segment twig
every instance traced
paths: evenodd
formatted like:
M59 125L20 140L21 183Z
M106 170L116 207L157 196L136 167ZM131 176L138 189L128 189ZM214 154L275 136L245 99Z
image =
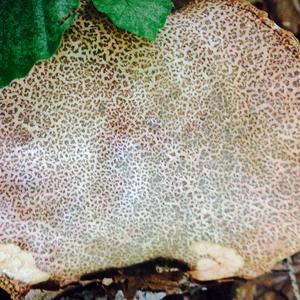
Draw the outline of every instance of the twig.
M299 0L292 0L294 6L298 12L299 14L300 12L300 4Z
M299 286L297 282L297 281L293 264L292 258L290 257L288 258L287 259L287 264L289 271L289 275L291 282L293 290L295 300L300 300L300 295Z

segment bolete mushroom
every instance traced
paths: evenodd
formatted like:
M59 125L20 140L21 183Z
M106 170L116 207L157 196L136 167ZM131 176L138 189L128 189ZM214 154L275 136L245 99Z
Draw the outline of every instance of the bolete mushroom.
M25 79L17 80L0 92L0 275L31 284L51 278L63 283L79 279L83 274L112 267L123 267L160 256L188 262L193 278L207 280L234 276L253 277L270 270L275 262L300 250L300 47L295 38L269 20L266 15L242 0L196 0L172 15L154 44L117 29L92 9L81 11L74 25L64 39L61 49L51 60L38 63Z

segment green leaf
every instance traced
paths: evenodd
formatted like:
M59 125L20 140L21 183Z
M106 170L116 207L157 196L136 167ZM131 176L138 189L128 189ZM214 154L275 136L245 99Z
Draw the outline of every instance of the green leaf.
M72 23L75 17L74 10L79 7L79 0L0 0L0 88L10 83L13 79L24 77L30 70L35 62L42 59L47 59L51 57L60 45L61 38L64 32Z
M169 14L170 14L173 4L171 0L92 0L97 10L106 14L112 20L114 24L123 29L143 37L152 41L155 40L158 30L163 27Z

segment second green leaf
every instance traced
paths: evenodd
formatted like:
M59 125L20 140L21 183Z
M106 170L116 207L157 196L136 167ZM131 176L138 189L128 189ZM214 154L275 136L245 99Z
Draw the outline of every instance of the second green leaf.
M156 38L158 32L164 25L169 14L170 14L173 4L171 0L92 0L97 10L106 14L113 22L117 26L130 32L138 35L152 41Z

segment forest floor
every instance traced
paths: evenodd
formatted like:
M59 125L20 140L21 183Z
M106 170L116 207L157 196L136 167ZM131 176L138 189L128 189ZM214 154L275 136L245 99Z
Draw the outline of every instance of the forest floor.
M45 299L58 300L141 300L300 300L299 285L300 287L300 253L278 263L271 272L252 280L246 280L238 278L206 282L195 282L186 274L187 269L185 265L180 263L160 259L122 269L111 270L96 274L89 275L80 282L68 287L62 291L54 293Z

